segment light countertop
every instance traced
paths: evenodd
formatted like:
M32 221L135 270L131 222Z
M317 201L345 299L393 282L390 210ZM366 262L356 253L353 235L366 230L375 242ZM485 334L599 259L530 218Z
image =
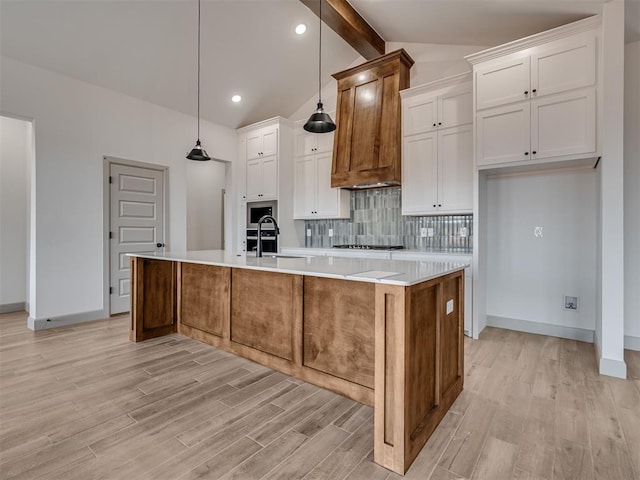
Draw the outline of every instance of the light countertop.
M219 250L204 250L202 251L167 252L148 254L128 254L136 257L239 268L340 279L407 286L419 283L464 269L470 264L463 260L452 262L414 261L343 257L319 256L305 256L301 258L272 257L267 252L263 258L257 258L251 254L241 254Z

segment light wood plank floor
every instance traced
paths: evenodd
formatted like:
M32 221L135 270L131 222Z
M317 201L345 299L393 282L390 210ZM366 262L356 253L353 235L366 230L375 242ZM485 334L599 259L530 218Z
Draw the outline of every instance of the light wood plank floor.
M124 317L33 333L26 328L26 315L22 313L0 315L0 478L5 479L196 479L393 479L402 478L372 463L372 409L185 337L173 335L137 344L128 341L128 318ZM630 381L598 376L592 344L490 328L486 329L479 341L465 341L465 389L406 475L407 479L623 480L640 478L640 352L627 352Z

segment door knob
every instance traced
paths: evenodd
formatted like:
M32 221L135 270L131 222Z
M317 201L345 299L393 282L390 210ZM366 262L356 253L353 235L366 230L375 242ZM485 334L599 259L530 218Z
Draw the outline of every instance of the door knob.
M156 244L157 248L162 248L166 245L164 243L160 243L160 242Z

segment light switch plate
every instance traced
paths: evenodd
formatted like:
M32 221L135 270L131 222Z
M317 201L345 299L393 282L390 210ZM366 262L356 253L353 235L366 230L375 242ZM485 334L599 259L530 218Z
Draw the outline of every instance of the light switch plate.
M333 237L333 229L328 229L328 235L329 237Z
M427 229L426 227L422 227L420 230L420 237L427 237Z
M451 299L447 301L446 306L446 313L447 315L452 313L454 309L454 303L453 299Z
M306 235L307 237L311 237L311 229L307 229L306 231Z
M463 237L468 237L468 231L467 227L460 227L459 234L459 236L465 238Z
M430 237L434 237L434 229L432 228L428 228L427 231L427 236Z

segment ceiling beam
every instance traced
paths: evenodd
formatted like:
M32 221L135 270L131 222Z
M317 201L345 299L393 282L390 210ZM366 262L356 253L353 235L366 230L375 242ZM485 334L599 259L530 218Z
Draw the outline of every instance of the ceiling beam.
M333 30L366 59L369 60L385 54L385 42L358 12L349 4L347 0L299 0L319 17L319 11L320 1L322 1L322 21Z

